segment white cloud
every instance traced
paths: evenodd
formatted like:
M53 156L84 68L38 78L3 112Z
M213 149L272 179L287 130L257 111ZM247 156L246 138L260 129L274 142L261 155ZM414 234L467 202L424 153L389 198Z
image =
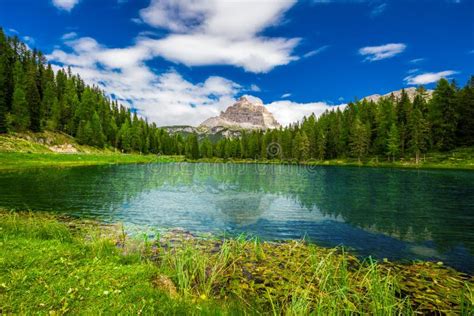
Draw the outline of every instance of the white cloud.
M158 40L148 39L143 39L152 48L154 53L176 63L182 63L189 66L216 65L230 65L243 68L247 71L258 73L267 72L279 65L285 65L299 58L291 55L293 50L299 42L298 38L285 38L265 37L258 34L263 30L278 23L284 13L294 4L296 0L266 1L252 1L248 0L238 1L196 0L192 1L176 0L152 0L148 7L139 11L142 21L154 27L166 29L172 33L167 36Z
M149 48L139 42L133 46L122 48L107 48L91 38L86 37L65 42L71 48L72 52L68 53L62 50L54 50L48 57L56 66L65 65L71 66L73 72L79 74L87 83L96 85L102 88L107 94L112 95L123 104L137 108L141 114L159 125L167 125L184 124L197 125L209 117L218 115L224 109L235 101L235 96L244 89L237 83L218 76L211 76L202 82L194 84L186 80L174 70L169 69L158 74L150 70L145 62L153 57Z
M448 77L458 73L457 71L447 70L448 71L443 71L435 73L425 73L415 76L409 76L404 79L405 82L409 85L423 85L433 83L438 81L442 78L448 78Z
M416 68L412 69L410 69L406 72L409 74L413 74L417 72L419 72L420 69Z
M410 63L415 64L417 64L422 62L426 59L424 58L418 58L410 60Z
M326 45L319 48L308 52L303 55L303 58L308 58L319 54L324 51L328 48L329 48L329 45Z
M28 44L30 45L34 45L35 43L35 42L34 38L33 38L29 36L23 36L23 40Z
M144 44L151 48L153 53L156 55L162 56L168 60L190 66L217 65L231 65L244 68L245 70L256 73L264 73L269 71L278 65L284 65L298 58L290 55L291 50L295 47L298 41L297 39L272 39L250 38L236 41L223 37L218 37L200 34L176 34L163 39L156 40L152 39L143 39Z
M281 98L287 98L291 96L291 93L286 93L282 95Z
M256 92L260 92L261 90L259 86L255 84L251 84L250 89L250 91Z
M52 0L53 5L59 9L67 11L71 11L78 3L81 0Z
M342 109L347 105L343 104L335 106L322 102L299 103L286 100L282 100L273 102L267 105L268 110L273 113L277 121L284 126L297 121L301 121L304 116L309 117L313 112L317 117L326 111L326 110L337 109L338 107Z
M406 49L406 45L402 43L392 43L383 45L379 46L362 47L359 51L359 55L368 56L364 59L367 61L376 61L391 58L401 53Z
M95 84L123 104L134 107L144 116L161 126L182 124L197 125L209 117L215 116L235 102L236 97L247 91L258 92L261 88L254 84L245 87L235 82L219 76L211 76L200 82L191 82L185 79L175 69L151 69L146 63L158 57L192 66L205 65L232 65L256 73L267 72L279 65L283 65L299 58L292 55L293 50L300 40L296 38L285 38L265 37L259 34L265 29L278 24L284 14L296 1L212 1L196 0L192 2L152 0L150 6L140 12L141 21L171 32L160 39L156 39L147 34L140 34L132 45L127 47L115 48L106 47L90 37L77 38L77 34L69 33L62 37L67 48L54 50L48 57L57 68L61 66L71 66L73 72L77 73L89 84ZM335 108L323 102L299 103L282 100L270 103L268 107L282 124L289 124L313 113L318 115L326 110ZM313 56L328 47L324 46L310 53Z
M387 8L387 3L382 3L375 6L370 13L370 15L371 17L375 17L381 15Z
M63 40L69 40L73 39L77 37L77 33L75 32L68 32L70 33L66 33L60 38Z

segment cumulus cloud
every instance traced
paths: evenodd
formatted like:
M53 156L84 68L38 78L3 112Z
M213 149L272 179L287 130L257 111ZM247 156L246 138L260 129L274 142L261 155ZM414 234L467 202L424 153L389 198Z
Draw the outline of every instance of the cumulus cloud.
M172 68L158 74L150 70L146 63L152 56L147 46L139 43L133 46L122 48L107 48L91 38L86 37L65 42L72 51L68 53L62 50L54 50L48 57L58 68L63 65L71 66L73 72L78 73L87 83L97 85L123 104L134 107L151 121L156 122L159 126L182 124L197 125L207 118L218 114L235 101L235 96L243 89L240 85L230 80L217 76L212 76L200 83L192 83L186 80Z
M384 45L364 47L359 50L359 55L366 56L365 61L371 61L369 62L376 61L391 58L401 53L406 49L406 45L402 43L392 43Z
M190 1L152 0L148 7L140 11L140 16L143 22L155 27L170 31L169 35L158 40L148 39L148 45L152 48L154 53L176 63L182 63L189 66L216 65L230 65L242 68L249 72L264 73L280 65L285 65L299 58L291 54L299 42L298 38L285 38L265 37L258 34L263 30L278 23L284 13L294 4L296 0L266 1L260 1L256 2L247 0L241 1L198 0Z
M59 49L54 50L47 58L52 61L56 68L63 66L71 66L73 72L79 74L87 83L97 85L120 102L128 106L133 107L140 113L159 126L188 124L193 125L198 125L207 118L218 115L230 105L234 103L238 95L245 91L259 91L259 87L253 84L248 89L235 82L219 76L211 76L202 82L193 83L183 78L179 73L172 69L167 69L160 73L153 71L147 66L146 62L154 58L154 47L150 45L147 39L140 39L132 46L121 48L110 48L100 44L95 39L87 37L69 39L64 42L69 48L70 52ZM282 124L287 125L314 113L318 115L326 110L334 107L323 102L303 103L298 103L286 100L269 103L268 108ZM252 100L262 102L260 99L248 95ZM282 98L292 96L287 92Z
M175 69L151 69L146 63L158 57L192 66L221 64L239 67L251 72L260 73L267 72L277 66L286 64L298 58L292 55L293 48L299 43L299 38L279 38L262 36L261 32L267 28L278 24L284 13L296 2L292 0L272 1L206 1L202 0L186 1L162 1L152 0L150 6L140 11L140 22L169 31L162 38L156 39L147 34L139 34L134 43L126 47L115 48L105 46L90 37L78 38L76 33L63 34L64 48L54 50L48 57L56 67L71 66L73 72L78 73L87 83L96 85L123 104L135 108L141 114L159 126L188 124L197 125L209 117L216 116L234 102L239 95L246 91L258 92L261 88L256 85L244 86L220 76L211 76L200 82L191 82L185 79ZM326 110L334 107L323 102L299 103L283 100L270 103L268 107L280 122L286 125L314 113L318 115ZM314 55L328 47L324 46L308 54Z
M78 4L80 0L52 0L53 5L59 9L61 10L70 11Z
M435 73L424 73L419 75L406 77L404 80L408 85L423 85L433 83L438 81L442 78L448 78L453 75L458 73L457 71L449 70L445 71L443 71Z
M267 105L268 110L273 113L277 121L284 126L285 126L298 121L301 121L303 117L307 117L314 113L317 117L323 113L327 110L334 110L338 108L342 109L347 105L343 104L335 106L322 102L299 103L286 100L281 100L279 101L275 101Z

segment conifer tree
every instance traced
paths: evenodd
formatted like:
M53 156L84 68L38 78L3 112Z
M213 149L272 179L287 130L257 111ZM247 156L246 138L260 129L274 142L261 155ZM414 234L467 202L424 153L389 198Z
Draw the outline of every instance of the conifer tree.
M411 151L415 154L416 163L418 164L420 159L420 154L427 149L427 144L428 140L429 130L428 124L424 118L420 109L416 108L410 115L408 128L410 133L409 147Z
M309 159L310 157L310 142L308 137L305 131L302 131L298 146L299 150L299 157L298 157L300 161L305 161Z
M361 163L361 158L367 154L370 140L369 141L370 134L368 127L361 123L360 119L357 117L354 121L350 139L350 143L351 151L354 156L358 158L358 162Z
M0 28L0 133L7 133L7 122L8 100L8 80L11 80L8 76L8 62L9 64L7 49L8 51L8 46L7 39L4 33L2 28Z
M41 126L44 126L51 130L56 130L58 127L60 117L60 113L59 104L57 98L57 93L55 90L55 86L53 81L47 81L43 94L42 109L46 112L44 116L43 115L44 121Z
M457 107L456 112L460 114L458 120L457 128L456 133L456 146L474 146L474 76L472 76L467 84L459 93L457 100Z
M317 159L322 160L320 161L324 160L326 152L326 136L324 131L321 126L318 126L317 128L316 139L316 149L317 153L316 155Z
M36 69L34 61L30 61L27 66L26 79L26 94L29 107L30 117L30 129L34 132L38 132L42 131L41 122L41 100L36 80Z
M18 61L15 63L13 76L14 82L14 91L12 105L11 122L12 128L16 131L24 131L28 129L30 125L30 113L25 91L25 77L23 71L22 64Z
M96 146L101 148L104 147L105 141L105 136L103 133L102 127L99 116L95 111L90 122L90 124L91 132L92 136L88 143L92 145L92 146Z
M456 92L453 86L445 79L441 79L438 83L434 92L430 108L430 119L432 127L432 138L436 149L445 151L453 148L455 144L455 135L458 117L458 116L455 110L455 94Z
M391 161L395 161L396 156L399 154L400 150L400 138L398 129L396 124L392 123L389 133L388 137L387 148L387 156L393 160Z

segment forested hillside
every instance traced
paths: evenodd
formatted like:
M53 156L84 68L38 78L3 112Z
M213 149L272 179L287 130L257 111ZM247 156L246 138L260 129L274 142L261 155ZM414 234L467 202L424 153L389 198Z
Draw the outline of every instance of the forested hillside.
M15 37L9 38L0 28L0 133L29 131L38 132L46 130L63 132L76 138L79 143L100 147L114 147L126 152L136 152L160 154L183 154L194 159L205 157L268 159L322 160L343 157L355 157L359 159L369 156L377 156L393 160L403 157L415 157L417 161L422 154L428 151L447 151L459 147L474 145L474 77L462 88L443 79L439 81L432 98L428 101L424 94L424 87L419 87L417 95L412 102L405 92L398 100L393 97L383 98L375 102L365 100L351 103L343 110L329 111L317 118L313 116L304 119L301 123L276 130L244 132L240 138L222 139L213 143L208 137L200 141L194 133L185 138L178 134L172 135L139 117L129 109L108 98L99 88L86 85L80 77L69 70L54 71L41 52L29 49Z
M165 154L182 153L181 145L183 141L178 135L173 139L165 132L154 125L150 124L125 107L107 97L99 88L86 85L81 78L70 71L60 70L55 73L41 52L35 50L31 51L15 37L11 38L5 36L4 32L0 28L0 133L29 131L38 132L46 130L63 132L75 137L79 143L100 147L112 146L127 152L133 151L147 153L157 153L161 152Z

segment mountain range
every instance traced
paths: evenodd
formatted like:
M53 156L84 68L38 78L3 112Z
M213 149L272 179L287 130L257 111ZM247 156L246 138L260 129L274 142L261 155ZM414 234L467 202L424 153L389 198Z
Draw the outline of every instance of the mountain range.
M242 130L263 130L279 128L281 125L274 117L272 113L266 108L262 102L258 100L252 101L244 95L237 102L230 106L218 116L212 117L205 120L197 127L185 125L179 126L168 126L164 127L169 133L196 133L202 135L208 135L210 134L228 137L240 136ZM393 97L398 100L401 97L403 88L402 90L393 91L383 95L375 94L365 97L362 100L377 102L380 98ZM416 88L412 87L404 89L410 100L413 101L418 92ZM434 90L426 90L424 94L426 99L431 99Z

